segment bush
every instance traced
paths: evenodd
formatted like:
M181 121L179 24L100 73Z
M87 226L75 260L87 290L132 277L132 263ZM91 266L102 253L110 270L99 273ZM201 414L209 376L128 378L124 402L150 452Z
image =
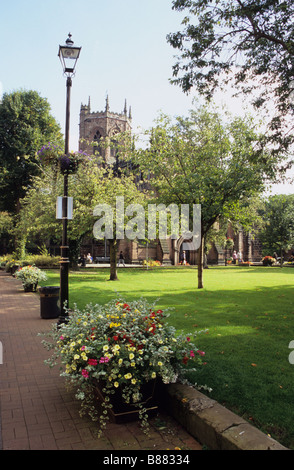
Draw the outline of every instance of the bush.
M28 255L24 261L28 264L36 265L37 266L42 267L46 266L47 267L52 267L59 266L59 262L60 258L58 257L53 257L49 255L45 254L41 254L39 255Z
M149 260L143 260L143 266L147 266L147 262L148 262L148 266L153 267L157 266L161 266L161 265L160 261L151 259L147 259Z
M276 262L275 258L274 258L270 256L265 256L262 260L264 266L271 266L276 263Z

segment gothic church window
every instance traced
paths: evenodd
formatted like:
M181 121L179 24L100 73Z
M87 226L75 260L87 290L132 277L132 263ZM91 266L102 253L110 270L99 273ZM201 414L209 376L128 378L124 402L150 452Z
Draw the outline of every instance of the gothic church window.
M93 147L93 153L96 154L102 155L102 151L100 141L102 136L99 130L97 130L94 136L94 141L95 143Z

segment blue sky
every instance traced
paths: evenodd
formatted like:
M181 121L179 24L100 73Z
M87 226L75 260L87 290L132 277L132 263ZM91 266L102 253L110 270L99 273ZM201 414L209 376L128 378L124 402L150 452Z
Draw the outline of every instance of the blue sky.
M70 31L75 44L82 47L72 87L71 100L70 142L71 150L78 149L78 128L80 105L87 103L90 95L92 111L100 111L104 109L106 96L109 95L110 110L114 112L122 112L125 100L132 109L133 128L149 129L161 110L170 115L186 115L193 106L193 93L187 96L177 86L169 84L176 53L166 41L167 34L181 29L181 20L185 14L172 11L172 0L66 0L51 0L47 2L38 0L13 0L2 2L0 21L0 42L1 46L0 71L0 92L9 92L19 89L36 90L49 101L54 116L64 132L66 87L61 65L57 55L59 44L64 44ZM219 95L218 100L226 103L232 111L240 110L240 103Z
M192 96L186 97L179 88L169 83L175 51L167 44L166 35L178 29L183 15L173 11L171 7L171 0L147 0L143 2L136 0L69 0L51 0L47 2L32 0L13 0L1 6L0 31L0 42L2 46L0 65L0 80L4 92L10 92L20 88L37 90L43 96L47 98L52 108L52 112L64 130L65 108L65 83L60 62L57 56L59 44L63 44L70 31L76 46L81 46L82 50L73 81L71 97L71 146L76 148L78 139L78 118L81 103L87 103L90 95L93 112L104 109L106 96L109 95L110 109L115 112L122 112L125 100L132 109L134 127L150 128L160 109L170 115L185 114L192 106Z

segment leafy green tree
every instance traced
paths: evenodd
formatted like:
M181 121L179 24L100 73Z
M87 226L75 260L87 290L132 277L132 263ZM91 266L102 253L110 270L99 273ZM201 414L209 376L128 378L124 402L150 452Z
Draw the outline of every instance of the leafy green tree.
M27 188L31 182L33 176L39 174L37 152L42 146L49 141L62 143L62 137L60 128L55 119L51 114L50 106L47 100L43 98L35 91L24 91L22 90L4 94L0 104L0 184L1 188L0 205L0 210L12 213L17 213L19 209L19 200L24 197Z
M93 227L96 219L93 213L95 207L100 204L108 204L113 211L113 237L109 239L111 264L110 269L110 280L117 280L117 251L118 241L116 237L116 200L117 196L124 197L125 205L136 203L143 203L144 197L143 193L139 192L132 177L123 175L115 177L109 168L108 173L98 164L93 160L82 164L77 173L69 176L69 186L68 190L69 196L73 198L74 204L73 219L68 222L68 239L70 250L70 256L72 263L76 263L84 237L93 234ZM21 203L21 207L17 229L19 244L23 246L34 240L40 245L50 239L60 244L62 233L62 226L61 221L56 219L56 200L63 192L63 175L46 166L41 176L35 176L32 180L31 185ZM130 217L125 217L122 222L124 229Z
M100 220L108 224L108 227L112 227L112 236L107 237L110 245L110 280L117 280L117 251L120 238L128 238L128 228L132 232L134 239L137 232L138 238L145 237L145 208L146 201L144 193L138 189L134 181L134 175L129 176L122 174L118 177L114 177L110 174L103 182L104 186L103 196L97 204L108 204L110 211L105 213L102 212L96 215L104 215ZM140 236L140 227L143 228L144 233ZM98 222L100 226L102 222ZM127 211L131 209L129 213Z
M12 215L7 212L0 212L0 253L3 253L4 249L6 251L11 248L11 241L13 238L14 221Z
M276 112L270 123L271 139L275 145L274 149L287 149L293 141L293 132L288 132L287 116L293 117L294 103L290 98L294 77L294 32L293 19L294 7L293 2L273 0L230 0L173 0L173 10L188 12L183 21L183 30L168 35L168 42L176 49L180 50L180 57L173 68L174 82L187 92L194 87L210 98L218 86L229 81L235 68L234 82L246 95L254 90L259 92L252 102L259 109L270 99L272 105L276 107Z
M268 198L265 202L265 206L262 215L264 222L264 226L259 234L259 238L262 243L264 255L272 255L275 251L280 257L281 267L283 264L284 253L291 249L294 244L294 195L276 195Z
M203 288L203 254L204 242L209 231L218 220L228 218L235 213L235 219L242 223L243 206L253 197L262 192L266 178L272 170L269 160L257 145L259 138L253 122L248 119L233 118L225 123L216 112L209 110L206 106L190 112L189 118L177 117L174 122L168 116L162 116L150 133L150 143L147 149L138 150L135 160L146 176L151 170L152 176L149 182L155 191L157 200L167 206L172 203L177 204L189 204L189 215L193 215L193 204L201 204L201 240L198 258L198 288ZM249 217L248 211L245 210L245 217Z

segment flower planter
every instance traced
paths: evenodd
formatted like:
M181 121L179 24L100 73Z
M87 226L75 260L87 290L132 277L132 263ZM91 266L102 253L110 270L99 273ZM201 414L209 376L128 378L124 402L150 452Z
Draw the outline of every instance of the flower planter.
M72 383L76 383L77 387L76 397L80 400L83 414L87 413L93 419L99 419L101 433L109 420L119 423L140 419L143 426L148 425L148 417L157 411L161 401L162 384L174 383L185 379L190 368L194 371L196 363L201 365L203 352L198 350L192 339L198 332L194 332L187 336L183 332L176 335L176 329L165 322L166 313L143 299L129 303L121 299L112 301L105 305L88 305L82 312L76 307L72 310L66 325L61 325L58 329L54 326L51 333L53 339L52 348L55 352L50 360L54 366L58 356L66 369L61 373ZM49 343L45 342L47 349Z
M39 281L42 281L47 279L46 273L35 266L28 265L28 266L21 267L16 271L15 276L18 279L22 281L23 289L24 287L25 292L35 292L37 288Z
M24 291L27 292L36 292L38 283L34 284L30 284L22 286L24 287Z
M158 390L158 384L156 380L152 380L142 385L141 389L142 399L139 403L126 403L123 398L122 391L120 387L116 390L114 394L109 395L110 402L113 407L108 409L109 418L113 422L119 424L139 419L139 412L143 407L145 409L149 417L158 411L158 398L157 394ZM105 395L103 392L104 384L100 382L94 382L93 389L96 401L98 405L105 401Z

